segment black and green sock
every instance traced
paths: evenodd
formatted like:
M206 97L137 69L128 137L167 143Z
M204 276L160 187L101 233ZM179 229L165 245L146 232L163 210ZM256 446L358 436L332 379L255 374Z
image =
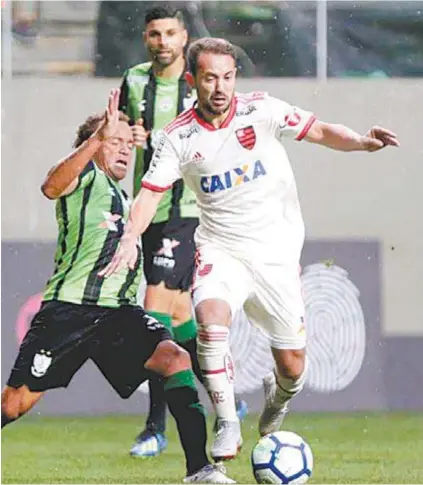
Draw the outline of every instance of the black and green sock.
M164 433L166 426L166 403L163 378L157 374L155 374L148 380L150 404L149 409L149 414L147 419L146 428L155 433ZM171 333L173 336L172 329L172 319L170 315L158 312L148 311L148 314L160 321Z
M191 358L193 370L198 379L199 379L202 384L204 381L201 370L198 360L197 353L197 325L195 319L191 319L178 326L173 328L174 336L177 343L182 347L189 352Z
M209 463L206 452L206 444L207 436L205 414L204 409L199 400L198 393L196 388L194 375L191 369L176 373L165 379L165 396L171 413L176 420L179 435L186 459L187 475L193 474Z

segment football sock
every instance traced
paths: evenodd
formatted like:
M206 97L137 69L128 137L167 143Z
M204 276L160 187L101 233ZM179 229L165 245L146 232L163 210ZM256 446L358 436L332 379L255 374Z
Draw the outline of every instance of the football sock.
M173 330L176 342L182 347L189 352L191 359L193 370L196 376L202 384L204 381L203 377L198 360L197 351L197 325L195 319L191 319L187 321L176 327L173 327Z
M282 406L286 403L302 390L305 384L308 366L308 360L306 357L304 370L298 379L294 380L290 378L285 377L280 374L275 370L276 383L277 385L275 398L280 405Z
M206 452L206 444L207 436L205 414L204 409L199 400L198 394L195 384L195 378L192 370L185 370L176 373L165 379L165 396L171 413L175 419L177 426L180 439L186 458L187 475L193 474L209 463Z
M147 419L146 428L154 433L164 433L166 428L166 404L164 388L164 379L159 375L153 374L148 381L149 391L149 404L150 404L148 417Z
M204 384L208 392L218 418L230 421L238 421L236 410L234 392L234 366L229 346L229 330L226 326L218 325L200 325L199 328L197 347L198 358L204 378Z
M146 428L154 433L164 433L166 428L166 404L164 388L164 381L162 377L154 373L148 382L149 388L149 400L150 398L149 414L147 419ZM148 311L147 313L158 320L160 322L172 333L171 316L160 312Z
M171 315L159 312L151 311L146 311L146 313L157 320L161 323L168 329L172 336L173 338L172 319Z

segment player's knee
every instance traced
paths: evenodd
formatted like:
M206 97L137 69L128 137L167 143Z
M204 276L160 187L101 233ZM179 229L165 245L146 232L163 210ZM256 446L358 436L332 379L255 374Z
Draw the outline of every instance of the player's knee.
M285 377L290 379L295 380L299 379L303 373L305 369L305 349L300 349L298 350L284 350L278 354L278 358L276 360L277 370L279 374Z
M221 300L209 299L201 302L197 305L195 309L197 322L205 327L213 325L222 326L229 326L231 322L231 310L229 305L225 301Z
M158 344L155 351L149 360L146 362L145 367L166 377L180 371L190 369L191 367L191 360L188 352L171 340L167 340Z

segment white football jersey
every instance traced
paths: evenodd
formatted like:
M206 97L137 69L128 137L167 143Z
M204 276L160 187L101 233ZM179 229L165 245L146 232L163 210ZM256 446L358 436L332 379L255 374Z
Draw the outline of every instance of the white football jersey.
M182 178L195 193L200 211L200 223L196 233L196 243L198 247L212 243L238 256L256 260L292 262L298 261L304 240L304 226L292 169L282 143L285 137L301 140L306 134L315 118L312 114L261 92L254 92L249 94L236 94L225 122L217 129L198 116L194 107L182 113L164 129L142 184L146 188L156 191L165 191L178 179Z

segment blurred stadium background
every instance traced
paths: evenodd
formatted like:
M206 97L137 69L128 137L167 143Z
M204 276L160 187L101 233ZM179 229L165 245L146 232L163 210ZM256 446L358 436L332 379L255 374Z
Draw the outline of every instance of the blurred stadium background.
M263 90L314 112L323 120L344 123L361 132L378 123L398 133L402 148L374 154L341 154L305 144L287 144L297 179L308 234L302 264L312 365L307 388L293 405L292 429L304 434L327 461L335 422L341 427L336 439L341 452L329 462L332 472L317 477L322 481L342 483L423 483L423 470L417 456L423 455L423 301L423 226L422 207L423 153L421 134L423 123L423 1L281 1L180 1L192 39L206 35L226 37L240 47L240 91ZM2 383L6 380L21 339L39 302L39 294L51 271L56 233L53 204L42 197L39 187L47 170L70 150L77 125L91 112L102 111L109 88L120 85L120 77L128 66L147 60L141 38L144 12L154 1L1 1L2 82ZM120 401L110 390L95 367L88 363L67 389L49 393L18 430L6 430L3 472L6 482L106 482L105 474L87 473L89 454L101 442L97 464L112 482L140 482L134 464L127 468L125 453L142 419L129 416L147 411L146 393L138 392L128 401ZM240 313L232 335L238 343L235 354L238 367L237 386L255 413L262 407L261 376L270 366L265 339L250 328ZM92 420L93 435L86 428L82 446L68 449L78 457L59 475L51 463L40 462L37 442L60 451L60 433L66 430L65 441L79 439L80 426L72 416L92 416L119 415L118 421ZM345 457L359 446L364 451L355 461L379 466L379 476L346 468ZM406 458L394 455L395 439L400 447L414 447L407 466L415 475L404 474L397 468ZM28 474L18 475L14 464L29 458ZM110 454L122 455L113 470L106 466ZM146 475L143 483L167 481L162 475ZM115 448L105 448L103 443L115 438ZM333 415L302 415L308 413L337 413ZM64 421L46 417L62 415ZM382 432L392 425L390 436ZM177 443L171 453L180 454ZM51 474L42 475L43 465ZM362 435L373 427L373 435Z

